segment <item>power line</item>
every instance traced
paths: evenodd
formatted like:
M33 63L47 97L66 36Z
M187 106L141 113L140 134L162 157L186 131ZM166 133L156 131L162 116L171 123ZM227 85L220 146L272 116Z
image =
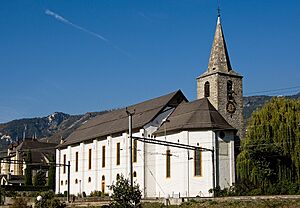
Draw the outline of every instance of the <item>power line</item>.
M291 90L295 91L296 89L300 90L300 86L296 86L292 87L288 87L284 88L272 89L268 90L256 91L245 94L245 96L253 95L259 93L267 93L272 92L270 93L274 92L278 92L279 93L281 91Z

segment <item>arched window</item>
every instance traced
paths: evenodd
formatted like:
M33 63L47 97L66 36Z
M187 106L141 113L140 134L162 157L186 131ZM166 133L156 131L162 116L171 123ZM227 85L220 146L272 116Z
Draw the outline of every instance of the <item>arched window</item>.
M120 179L120 175L118 173L116 176L116 180L119 180Z
M78 184L78 179L75 179L75 184Z
M89 177L88 180L88 182L91 182L91 177Z
M204 89L204 95L205 97L209 97L210 95L210 84L207 80L207 82L205 82Z
M227 83L227 96L228 100L232 101L233 99L233 84L231 80L228 80Z
M137 177L137 174L135 170L133 173L133 177Z

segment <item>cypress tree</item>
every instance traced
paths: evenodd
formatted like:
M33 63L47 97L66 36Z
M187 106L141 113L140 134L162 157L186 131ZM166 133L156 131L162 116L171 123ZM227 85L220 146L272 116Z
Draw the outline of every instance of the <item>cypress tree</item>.
M50 189L55 190L55 164L51 163L49 168L48 175L48 185Z
M26 152L25 165L26 163L25 176L25 185L29 185L28 186L32 185L32 170L31 166L32 160L31 152L30 150Z

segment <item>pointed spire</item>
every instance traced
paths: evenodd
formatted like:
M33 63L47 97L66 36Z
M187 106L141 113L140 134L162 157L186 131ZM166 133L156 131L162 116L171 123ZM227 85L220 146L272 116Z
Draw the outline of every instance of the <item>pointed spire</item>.
M208 66L208 71L211 72L215 72L213 71L220 72L228 72L232 70L226 45L226 44L222 28L220 15L220 11L218 8L218 14L216 30L212 47Z

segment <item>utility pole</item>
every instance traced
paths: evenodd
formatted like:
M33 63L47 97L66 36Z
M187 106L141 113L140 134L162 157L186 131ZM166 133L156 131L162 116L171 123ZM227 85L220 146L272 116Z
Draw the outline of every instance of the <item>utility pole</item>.
M130 154L130 180L131 188L133 188L133 157L132 153L133 147L131 146L133 146L132 129L132 116L133 116L135 112L132 113L128 111L127 107L126 110L126 112L128 116L129 120L129 136L130 144L129 148Z

